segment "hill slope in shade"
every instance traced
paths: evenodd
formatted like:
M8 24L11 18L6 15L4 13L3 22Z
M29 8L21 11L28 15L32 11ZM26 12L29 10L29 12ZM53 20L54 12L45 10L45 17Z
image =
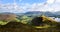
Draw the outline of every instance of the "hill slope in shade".
M2 32L3 31L4 32L6 31L11 32L29 32L27 31L31 32L31 29L35 30L30 26L25 24L23 24L19 22L10 22L5 25L0 25L0 32Z
M38 29L28 25L20 23L21 22L10 22L7 24L2 26L1 24L0 27L0 32L7 32L5 31L10 32L51 32L49 31L55 32L53 31L57 32L60 31L60 29L54 28L44 28L46 29L40 28Z
M36 18L32 19L32 21L31 21L33 26L36 27L34 26L44 28L52 27L56 27L57 22L53 19L46 16L42 16L38 17L34 17Z

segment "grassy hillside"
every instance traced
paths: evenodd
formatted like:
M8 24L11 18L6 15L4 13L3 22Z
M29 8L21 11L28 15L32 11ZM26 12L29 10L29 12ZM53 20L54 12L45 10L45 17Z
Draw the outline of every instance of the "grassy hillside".
M46 28L53 27L57 27L55 26L59 23L57 22L53 19L45 16L39 16L41 17L36 17L33 19L32 19L31 23L32 21L32 26L36 28Z
M46 16L35 17L36 18L28 17L28 16L15 17L10 15L9 17L7 17L9 20L7 20L7 21L5 20L6 18L3 17L1 16L0 17L2 20L0 20L0 32L59 32L60 31L60 23L55 21L55 20ZM13 19L10 21L10 19ZM5 16L6 16L6 15ZM2 18L1 17L2 17Z
M56 27L44 28L35 28L29 25L23 24L19 22L10 22L5 25L0 25L0 32L7 32L5 31L10 32L59 32L60 30L60 29Z

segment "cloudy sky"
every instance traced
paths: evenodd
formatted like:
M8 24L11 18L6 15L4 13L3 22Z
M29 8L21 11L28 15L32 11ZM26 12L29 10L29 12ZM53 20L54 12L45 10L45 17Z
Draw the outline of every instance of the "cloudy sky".
M48 11L53 12L60 11L60 0L0 0L0 12L11 12L18 13L30 11L44 11L44 12Z

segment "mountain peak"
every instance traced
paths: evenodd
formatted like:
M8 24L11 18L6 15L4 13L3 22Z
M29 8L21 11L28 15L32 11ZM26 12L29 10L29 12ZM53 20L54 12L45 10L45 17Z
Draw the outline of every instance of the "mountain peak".
M40 26L41 25L50 24L55 22L56 24L56 21L55 20L50 18L46 16L39 16L41 17L36 17L31 21L32 23L32 25Z

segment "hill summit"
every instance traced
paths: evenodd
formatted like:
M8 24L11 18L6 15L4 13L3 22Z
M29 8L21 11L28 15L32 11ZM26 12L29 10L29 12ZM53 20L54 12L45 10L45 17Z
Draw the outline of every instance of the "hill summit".
M52 25L58 22L55 21L55 20L46 16L43 15L39 17L34 17L36 18L32 19L31 23L32 21L32 25L38 26L43 25L43 27L46 23L48 25Z
M10 21L15 20L15 19L17 16L15 14L11 13L1 13L0 16L0 21Z

